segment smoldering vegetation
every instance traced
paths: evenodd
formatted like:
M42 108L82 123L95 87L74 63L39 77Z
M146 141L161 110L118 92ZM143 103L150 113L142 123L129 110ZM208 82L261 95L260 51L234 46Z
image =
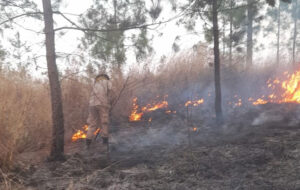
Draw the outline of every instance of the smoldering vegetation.
M237 65L223 65L222 78L224 124L215 123L214 106L214 96L213 69L209 64L209 59L205 56L208 52L204 49L197 53L189 52L169 60L155 72L150 72L151 68L145 67L142 71L134 69L125 76L117 72L112 74L114 87L118 96L111 118L110 160L107 159L106 148L98 138L89 150L84 149L84 138L72 143L71 136L86 123L88 101L92 83L89 78L82 76L68 75L61 80L62 84L66 133L66 162L44 163L49 147L51 131L49 96L47 81L36 81L25 75L16 75L12 80L11 75L12 71L1 72L1 80L0 93L6 93L5 98L0 100L11 104L1 104L1 125L6 126L1 132L1 136L7 137L6 141L1 141L1 188L12 189L296 189L300 189L300 145L299 141L300 131L299 124L300 107L296 103L253 105L249 98L255 99L270 93L266 82L274 76L279 77L286 68L277 70L271 67L264 67L245 71ZM133 108L133 100L136 96L139 107L138 112L142 112L141 107L154 104L167 100L169 106L144 113L139 121L128 121ZM185 106L186 101L204 100L202 104ZM8 142L12 142L12 146L4 146ZM12 96L8 93L14 94L19 97Z
M197 131L188 131L187 125L176 118L169 118L170 120L162 122L153 122L151 127L146 123L122 125L114 126L122 129L113 133L113 139L110 145L110 163L106 156L106 147L102 145L100 140L94 143L91 150L85 150L82 141L67 145L68 155L66 162L33 164L11 176L22 182L20 188L43 189L213 189L299 189L299 167L300 149L299 138L300 132L298 116L300 108L296 105L280 105L268 104L247 112L238 112L232 115L232 120L227 122L223 125L199 125ZM282 114L282 120L267 119L271 113ZM263 118L260 124L253 125L252 121Z

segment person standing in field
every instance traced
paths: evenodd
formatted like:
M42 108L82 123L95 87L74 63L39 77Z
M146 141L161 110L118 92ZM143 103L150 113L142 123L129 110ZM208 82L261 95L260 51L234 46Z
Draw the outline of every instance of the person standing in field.
M89 105L89 113L87 121L88 127L86 142L87 149L89 147L91 143L94 136L94 134L99 127L100 129L100 134L102 138L103 142L103 144L108 144L109 132L109 115L111 104L112 89L112 85L109 76L106 74L100 74L95 77L95 79L93 89L90 96Z

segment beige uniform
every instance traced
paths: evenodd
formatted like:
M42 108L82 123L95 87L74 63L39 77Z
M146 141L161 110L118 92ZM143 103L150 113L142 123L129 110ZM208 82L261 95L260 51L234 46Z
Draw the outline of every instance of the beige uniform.
M110 105L109 94L112 86L110 81L108 80L103 79L99 81L97 81L94 85L93 90L90 97L89 106L89 115L87 121L89 128L87 133L87 137L88 139L92 139L97 128L100 128L100 133L101 137L108 137L109 133L108 125L109 123L109 113Z

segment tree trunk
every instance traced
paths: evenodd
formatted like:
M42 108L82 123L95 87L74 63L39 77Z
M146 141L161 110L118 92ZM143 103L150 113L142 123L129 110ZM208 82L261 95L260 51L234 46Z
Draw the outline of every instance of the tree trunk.
M253 17L254 13L253 8L253 0L247 0L247 16L248 20L247 27L247 54L246 67L249 68L252 66L253 52L253 37L252 39L253 31Z
M48 73L50 88L51 99L52 113L52 122L53 127L52 136L52 142L50 155L49 160L60 160L64 159L64 124L63 111L61 94L61 90L56 62L55 47L55 36L53 28L53 16L51 4L51 0L42 0L43 4L44 16L45 31L46 39L46 51L47 63Z
M295 3L295 8L294 27L293 43L293 51L292 49L293 53L292 51L293 56L292 58L292 62L294 65L296 61L295 59L296 45L297 33L297 29L298 13L298 7L297 9L298 4L298 0L296 0Z
M225 32L226 26L226 21L224 16L223 18L223 32L221 33L223 33L222 37L223 45L223 49L222 53L223 59L225 58L225 54L226 44L225 36L226 30Z
M219 47L219 38L218 19L218 10L217 0L213 0L213 8L212 6L213 12L213 26L214 46L214 61L215 81L215 106L216 118L218 122L222 121L222 109L221 94L221 90L220 71L220 66Z
M233 0L231 0L230 3L230 29L229 44L229 64L232 65L232 42L233 26Z
M281 0L279 2L278 12L277 13L278 18L277 19L278 23L277 38L277 52L276 63L278 66L279 62L279 57L280 41L280 34L281 18Z

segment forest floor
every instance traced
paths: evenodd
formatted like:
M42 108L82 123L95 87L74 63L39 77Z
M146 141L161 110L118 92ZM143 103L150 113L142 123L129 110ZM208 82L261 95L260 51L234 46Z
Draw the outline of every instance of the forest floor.
M107 158L106 147L99 141L94 142L89 150L84 150L84 141L66 144L66 162L31 162L37 158L34 153L24 155L23 164L10 175L10 179L15 181L15 187L22 189L82 189L86 190L101 189L117 190L126 189L146 189L165 190L169 189L188 190L192 189L209 190L278 190L300 190L300 111L299 106L289 105L265 105L258 108L244 112L238 111L232 114L231 119L221 126L205 123L199 124L196 131L186 129L186 121L175 116L171 119L149 123L122 124L112 135L110 146L110 159Z

